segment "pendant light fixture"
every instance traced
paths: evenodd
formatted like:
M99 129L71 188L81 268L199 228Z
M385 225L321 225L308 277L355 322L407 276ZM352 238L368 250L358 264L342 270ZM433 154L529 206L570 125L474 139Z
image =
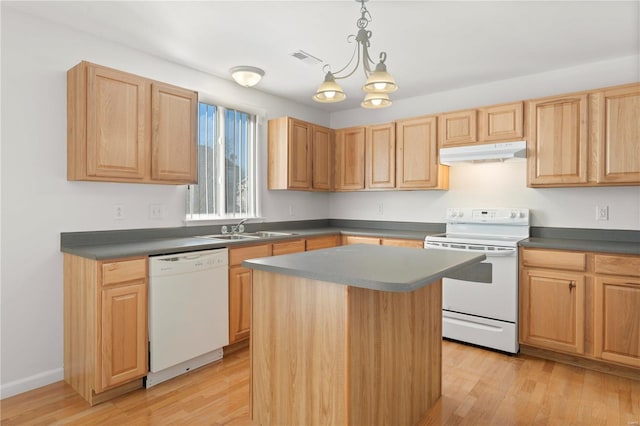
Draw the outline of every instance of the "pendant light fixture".
M230 72L234 80L239 84L245 87L251 87L256 85L261 79L265 73L262 69L256 67L250 66L237 66L230 69Z
M396 91L398 87L394 79L388 71L385 64L387 56L386 52L380 52L379 61L373 70L371 66L375 64L369 54L370 40L373 32L365 29L372 19L370 14L365 5L366 0L354 0L361 4L361 16L356 23L358 30L357 35L349 35L347 39L350 42L357 41L350 61L343 68L336 72L331 72L330 67L327 63L322 70L326 73L324 81L318 88L313 97L314 101L326 103L339 102L346 99L346 95L336 80L348 78L356 72L360 64L362 64L366 80L362 88L366 95L360 106L367 108L382 108L392 105L388 94Z

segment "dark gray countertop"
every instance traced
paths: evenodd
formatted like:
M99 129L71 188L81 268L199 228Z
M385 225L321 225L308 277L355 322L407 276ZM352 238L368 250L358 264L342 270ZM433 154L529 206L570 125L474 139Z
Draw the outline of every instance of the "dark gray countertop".
M224 241L202 238L195 236L163 238L148 238L131 241L116 242L112 241L93 244L89 243L77 244L61 244L61 251L67 253L87 258L99 260L152 255L157 255L204 250L226 247L234 247L246 245L265 244L281 241L318 236L336 234L342 234L423 240L429 232L421 231L370 229L364 228L348 228L322 227L324 228L301 229L281 229L293 235L256 239Z
M244 267L276 273L376 290L395 292L406 292L415 290L443 277L450 273L461 270L485 259L484 254L442 250L418 250L411 248L358 244L272 257L247 260L242 263Z
M620 241L608 241L600 240L578 239L554 238L544 238L534 237L520 241L519 245L524 247L584 251L640 255L640 243L636 242Z

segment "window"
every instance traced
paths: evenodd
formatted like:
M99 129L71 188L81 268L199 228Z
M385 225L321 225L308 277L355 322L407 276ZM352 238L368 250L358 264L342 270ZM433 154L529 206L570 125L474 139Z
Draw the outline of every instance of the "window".
M257 116L248 113L200 102L198 114L198 185L189 185L187 193L187 220L247 217L257 217L256 184L256 152Z

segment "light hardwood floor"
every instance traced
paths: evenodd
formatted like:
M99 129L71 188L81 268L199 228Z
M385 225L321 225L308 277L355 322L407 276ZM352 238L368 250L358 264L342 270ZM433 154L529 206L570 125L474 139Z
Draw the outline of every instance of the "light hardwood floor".
M451 342L443 341L443 395L420 425L490 425L523 425L527 424L556 425L638 425L640 421L640 382L522 355L514 357ZM64 381L0 401L2 425L34 425L65 424L90 425L248 425L249 359L248 349L244 349L228 356L222 361L149 389L136 391L130 394L90 408Z

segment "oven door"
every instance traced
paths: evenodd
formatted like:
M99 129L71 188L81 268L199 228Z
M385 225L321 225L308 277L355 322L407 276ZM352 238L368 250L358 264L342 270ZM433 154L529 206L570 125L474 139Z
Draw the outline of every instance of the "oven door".
M518 285L517 268L517 247L496 247L479 250L477 246L472 250L464 249L444 248L427 244L426 249L441 249L480 252L484 253L487 258L481 263L489 263L492 267L492 278L490 283L470 281L447 278L443 278L443 310L516 323L517 319L517 289Z

